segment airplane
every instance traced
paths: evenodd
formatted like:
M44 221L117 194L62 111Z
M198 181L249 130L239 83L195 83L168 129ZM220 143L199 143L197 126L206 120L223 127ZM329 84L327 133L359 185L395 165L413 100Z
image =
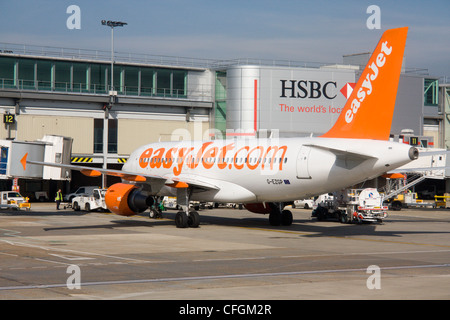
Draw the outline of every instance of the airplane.
M107 189L105 200L109 210L117 215L130 216L141 213L154 204L157 196L175 196L180 210L174 219L177 228L198 227L200 223L199 213L189 208L190 201L198 201L243 203L247 210L255 213L268 214L270 225L291 225L293 221L292 212L283 208L295 200L342 189L379 176L417 159L419 155L418 149L405 144L389 141L389 137L408 28L404 27L385 31L361 75L334 126L326 133L317 137L228 139L221 140L160 142L143 145L133 152L121 170L102 169L37 161L24 156L21 162L25 170L27 165L43 165L78 170L86 175L95 177L104 174L120 177L122 182L114 184Z

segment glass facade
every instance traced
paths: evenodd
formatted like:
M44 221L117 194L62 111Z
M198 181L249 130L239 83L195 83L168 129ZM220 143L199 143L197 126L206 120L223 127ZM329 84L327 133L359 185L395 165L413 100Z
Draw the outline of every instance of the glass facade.
M75 62L67 61L56 61L44 59L18 58L0 56L0 88L16 88L20 90L35 90L69 92L101 94L107 94L110 89L111 65L102 63ZM120 95L171 97L180 98L187 98L187 70L114 64L114 89Z
M215 88L215 129L219 130L224 137L226 134L226 100L227 96L226 91L226 72L220 71L216 71Z
M118 126L117 119L108 119L108 153L113 154L117 153L118 133ZM94 148L93 153L103 153L103 133L104 119L94 119Z
M0 59L0 75L1 83L2 87L7 88L11 88L16 86L16 81L15 83L16 75L16 62L15 64L16 59L14 58L5 57L2 59Z
M424 79L424 105L429 106L438 106L438 93L439 89L438 80L436 79Z

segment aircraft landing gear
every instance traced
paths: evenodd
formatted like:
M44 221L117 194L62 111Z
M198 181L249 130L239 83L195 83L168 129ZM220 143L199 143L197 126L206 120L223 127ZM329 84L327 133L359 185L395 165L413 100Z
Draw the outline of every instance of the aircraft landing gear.
M199 227L200 223L200 217L197 211L189 211L189 204L190 200L191 192L190 188L178 188L177 191L177 204L181 209L176 215L175 219L175 223L177 228L186 228L188 227L195 228Z
M269 221L270 225L275 226L283 225L284 226L288 226L292 224L293 220L293 216L291 211L289 210L283 210L284 205L282 204L277 205L279 206L273 206L269 215Z
M183 211L179 211L176 215L175 219L175 223L177 228L186 228L188 227L195 228L199 227L200 221L200 217L197 211L191 211L187 213Z

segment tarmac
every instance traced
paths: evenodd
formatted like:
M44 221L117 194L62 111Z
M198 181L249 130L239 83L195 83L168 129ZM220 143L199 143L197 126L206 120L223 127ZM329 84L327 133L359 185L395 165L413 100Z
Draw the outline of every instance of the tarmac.
M450 298L450 209L410 209L391 212L382 224L342 224L336 221L318 221L311 217L311 210L291 209L295 220L291 226L275 227L269 225L267 216L251 213L245 210L222 208L200 210L201 223L199 228L177 229L174 222L175 210L165 211L162 219L150 219L146 213L131 217L124 217L102 212L76 212L69 208L57 211L54 203L33 203L30 211L0 210L0 300L24 300L33 299L56 300L173 300L218 301L251 300L446 300Z

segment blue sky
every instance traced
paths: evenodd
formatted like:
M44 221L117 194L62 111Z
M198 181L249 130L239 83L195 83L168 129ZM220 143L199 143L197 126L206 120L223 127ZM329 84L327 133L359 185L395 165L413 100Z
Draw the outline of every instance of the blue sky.
M415 0L379 1L352 0L346 1L238 0L219 1L215 0L118 1L54 0L18 0L12 1L0 0L0 42L35 45L102 50L110 50L110 29L101 25L101 19L125 21L129 24L115 33L115 50L125 52L216 59L252 58L334 63L342 63L342 55L373 50L383 31L390 28L410 26L405 54L406 68L427 68L432 76L450 76L450 0L419 1ZM65 12L69 5L78 5L81 10L81 30L69 30L65 24L70 15ZM379 5L381 12L381 30L369 30L365 24L370 15L365 12L370 5Z

